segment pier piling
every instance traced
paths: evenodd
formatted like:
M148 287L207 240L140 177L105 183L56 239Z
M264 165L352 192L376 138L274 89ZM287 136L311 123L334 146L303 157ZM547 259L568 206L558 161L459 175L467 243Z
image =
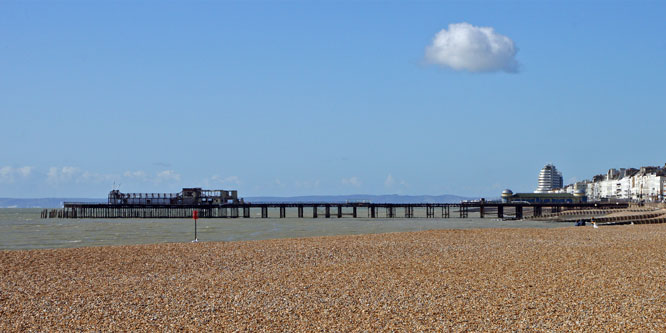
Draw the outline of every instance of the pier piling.
M521 206L516 206L515 209L515 218L519 220L523 218L523 207Z

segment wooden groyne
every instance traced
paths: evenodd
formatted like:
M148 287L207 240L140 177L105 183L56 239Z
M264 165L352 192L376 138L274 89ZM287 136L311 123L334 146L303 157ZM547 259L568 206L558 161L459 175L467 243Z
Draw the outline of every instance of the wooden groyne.
M234 203L218 205L161 205L127 204L75 203L65 203L63 208L42 211L41 218L190 218L196 210L200 218L249 218L253 217L266 218L273 217L286 218L287 216L301 218L337 217L366 218L413 218L417 217L430 218L467 218L472 213L479 218L490 217L522 219L526 217L539 217L557 214L561 212L589 209L608 209L627 208L627 204L615 203L569 203L547 204L512 203L486 202L447 203L347 203Z

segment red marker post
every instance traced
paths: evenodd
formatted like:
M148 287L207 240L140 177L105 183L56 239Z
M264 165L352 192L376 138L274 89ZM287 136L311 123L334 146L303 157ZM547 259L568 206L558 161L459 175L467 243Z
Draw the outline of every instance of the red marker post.
M194 238L193 242L198 242L197 233L197 227L198 211L196 210L193 211L194 227L194 232L195 240Z

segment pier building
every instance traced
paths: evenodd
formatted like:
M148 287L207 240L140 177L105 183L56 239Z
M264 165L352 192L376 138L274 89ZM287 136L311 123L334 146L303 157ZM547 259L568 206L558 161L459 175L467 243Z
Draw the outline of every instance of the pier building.
M243 199L238 199L237 190L207 190L200 188L183 188L181 192L177 193L123 193L118 190L112 190L108 196L108 204L111 205L201 205L219 205L231 203L242 203Z
M505 203L518 203L541 204L570 204L587 203L587 197L582 189L573 193L514 193L508 189L502 192L502 201Z

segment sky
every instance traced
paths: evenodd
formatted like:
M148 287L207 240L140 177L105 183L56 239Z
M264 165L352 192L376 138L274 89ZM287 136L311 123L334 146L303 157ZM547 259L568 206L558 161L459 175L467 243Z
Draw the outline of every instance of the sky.
M238 190L240 196L280 196L338 194L448 194L495 197L506 187L518 193L535 190L540 168L551 162L563 173L565 183L588 179L611 168L663 165L666 161L666 3L654 1L527 2L477 1L454 2L304 1L195 2L187 1L0 1L0 198L75 197L104 198L114 185L124 192L179 192L183 186Z

